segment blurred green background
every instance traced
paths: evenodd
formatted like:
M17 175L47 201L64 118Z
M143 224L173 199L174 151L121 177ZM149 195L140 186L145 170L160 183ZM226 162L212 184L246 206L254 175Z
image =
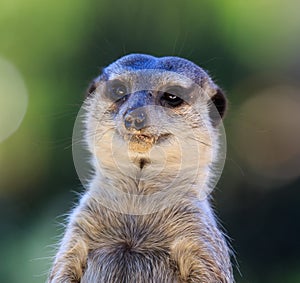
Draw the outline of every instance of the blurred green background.
M64 230L59 224L78 198L75 192L81 192L82 188L73 164L71 143L74 120L83 100L85 90L93 77L97 76L101 68L123 55L134 52L147 53L157 56L172 55L182 56L193 61L209 71L228 96L230 105L225 124L228 146L226 165L221 179L214 193L215 205L221 223L230 236L237 260L235 271L237 283L300 283L300 223L299 219L300 191L300 82L300 1L246 1L240 0L190 1L140 1L136 0L120 1L76 1L1 0L0 7L0 110L0 126L6 127L4 132L0 131L0 211L1 219L0 248L1 252L0 283L27 283L44 282L53 254L53 246ZM28 101L25 117L17 131L4 139L5 132L16 128L17 117L26 107L26 92L22 86L22 80L26 88Z

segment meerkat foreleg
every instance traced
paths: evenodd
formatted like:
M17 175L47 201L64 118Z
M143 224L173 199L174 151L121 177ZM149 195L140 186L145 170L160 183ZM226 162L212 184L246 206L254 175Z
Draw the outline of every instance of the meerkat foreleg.
M233 279L228 277L231 274L226 270L230 270L231 268L230 262L222 262L223 259L217 258L217 251L210 248L200 239L185 237L178 239L174 242L171 248L171 257L174 261L176 263L180 279L182 283L231 283Z
M87 258L88 252L88 248L87 241L83 235L74 227L69 227L62 241L60 249L56 256L53 267L50 274L49 278L48 283L79 283L83 273L85 266Z
M72 214L64 236L61 242L60 247L54 261L54 263L49 276L48 283L79 283L84 271L86 264L88 255L89 247L89 237L86 232L91 225L95 225L94 219L87 214L84 208L85 205L82 200L81 204L76 208Z

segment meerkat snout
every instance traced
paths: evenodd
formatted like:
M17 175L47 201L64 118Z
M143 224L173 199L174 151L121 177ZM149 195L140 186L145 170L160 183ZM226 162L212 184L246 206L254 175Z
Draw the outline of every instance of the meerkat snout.
M131 94L125 107L127 108L127 109L124 115L124 122L126 129L131 130L129 129L134 129L138 131L148 126L148 115L146 106L150 104L152 96L152 94L148 91L140 91L135 93Z
M145 110L140 108L139 109L133 110L132 110L129 112L127 112L124 118L125 122L125 127L129 130L132 128L139 130L143 129L147 124L147 115Z

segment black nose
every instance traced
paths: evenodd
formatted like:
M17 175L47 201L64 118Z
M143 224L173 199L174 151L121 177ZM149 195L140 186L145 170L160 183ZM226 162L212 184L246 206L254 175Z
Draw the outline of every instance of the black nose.
M137 130L140 130L146 126L147 118L146 114L144 109L137 109L135 110L130 112L125 115L125 127L128 129L133 128Z

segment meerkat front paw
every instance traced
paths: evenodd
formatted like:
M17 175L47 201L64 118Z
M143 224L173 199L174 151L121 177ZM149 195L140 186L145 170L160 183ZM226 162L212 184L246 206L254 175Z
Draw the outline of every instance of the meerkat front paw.
M82 277L85 267L87 259L87 253L88 251L86 242L82 239L78 233L74 233L72 238L69 238L70 233L66 233L66 235L62 245L61 250L57 255L53 266L47 283L79 283ZM76 239L76 235L78 239Z
M69 275L63 272L60 274L61 273L51 275L47 283L80 283L80 279L76 279L75 280L74 275Z
M83 274L83 267L75 263L71 264L65 260L61 259L53 267L51 272L47 283L80 283L81 278Z
M225 258L216 257L221 254L217 252L216 253L212 252L213 244L211 249L209 251L202 242L195 239L189 239L188 237L176 240L171 248L171 255L172 259L176 262L179 275L181 282L190 283L233 283L232 272L232 268L230 262Z

